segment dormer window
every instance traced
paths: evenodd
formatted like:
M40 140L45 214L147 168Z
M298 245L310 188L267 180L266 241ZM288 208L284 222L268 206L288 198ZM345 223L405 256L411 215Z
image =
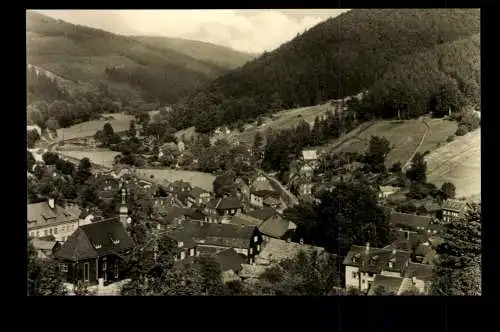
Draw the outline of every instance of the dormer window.
M94 247L95 249L99 249L102 248L102 245L100 244L95 244Z
M388 264L389 268L391 268L392 270L394 263L391 261L389 261Z
M115 245L119 244L120 242L120 240L116 240L112 239L112 243Z
M182 245L184 245L182 241L180 241L178 243L178 247L180 248L184 246Z

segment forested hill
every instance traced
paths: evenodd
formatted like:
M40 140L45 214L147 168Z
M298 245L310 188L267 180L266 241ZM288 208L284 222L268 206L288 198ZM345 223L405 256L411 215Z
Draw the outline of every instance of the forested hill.
M385 118L398 116L397 111L401 112L400 116L407 118L417 117L429 111L440 112L444 115L448 110L455 111L466 105L472 106L476 109L480 110L480 35L476 34L470 37L440 45L430 50L402 57L396 62L388 67L385 73L376 81L363 103L363 110L376 116Z
M202 61L176 51L143 43L130 37L118 35L100 30L53 19L49 17L32 11L27 11L27 39L28 63L38 66L70 81L92 83L96 86L100 83L106 83L114 87L121 89L124 94L128 94L132 91L138 91L144 99L151 101L158 100L164 103L173 103L220 75L227 72L228 68L222 68L212 63Z
M181 127L196 126L198 131L208 131L220 125L248 119L267 112L272 112L282 109L311 105L357 93L363 90L370 89L377 79L382 78L390 66L400 58L430 49L438 45L464 38L480 32L480 20L479 9L360 9L350 11L335 18L324 21L270 53L266 53L244 66L218 78L191 97L187 103L177 105L171 122Z
M193 58L209 63L212 63L222 68L233 69L237 68L243 65L247 62L255 59L259 55L236 51L230 48L209 43L199 41L177 38L150 36L138 36L134 38L144 43L147 43L155 46L173 50L188 55Z

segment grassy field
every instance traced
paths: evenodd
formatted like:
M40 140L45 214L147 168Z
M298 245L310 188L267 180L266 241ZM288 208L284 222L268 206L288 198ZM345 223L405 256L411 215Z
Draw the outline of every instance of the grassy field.
M427 169L428 181L433 183L439 186L446 181L450 181L454 183L456 187L456 197L476 198L480 196L481 190L481 178L480 133L480 129L461 137L458 137L453 141L435 150L426 157L428 167Z
M432 151L438 148L438 143L441 146L447 143L446 140L449 136L454 134L458 126L455 121L451 121L440 119L426 119L426 123L430 126L430 130L426 136L424 141L418 151L423 153L426 151Z
M133 116L125 114L119 113L112 114L103 114L103 116L111 116L115 119L110 121L104 120L95 120L86 122L72 126L68 128L57 129L58 136L57 139L59 141L64 139L65 140L83 137L93 136L98 130L102 130L103 127L106 122L109 122L112 126L115 132L126 131L129 127L130 122L133 118Z
M115 156L119 154L118 152L112 151L105 149L98 149L94 151L61 151L61 153L70 157L75 158L80 160L86 157L93 163L104 166L109 168L113 167L113 161Z

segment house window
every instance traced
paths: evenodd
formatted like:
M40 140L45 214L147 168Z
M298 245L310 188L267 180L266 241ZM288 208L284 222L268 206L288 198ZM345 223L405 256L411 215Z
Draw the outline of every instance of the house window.
M118 265L115 265L114 273L114 277L116 280L119 276L119 274Z
M260 244L258 244L257 247L257 252L260 252L261 248L260 249Z
M53 230L51 227L49 230L49 234L52 235L53 234Z
M180 254L180 258L181 260L185 259L186 254L185 251L181 251Z
M66 264L60 264L60 271L64 273L67 273L68 271L68 265Z
M253 248L248 249L250 250L249 253L252 254L253 254Z
M90 267L88 262L87 262L85 263L84 264L84 281L89 281L90 271Z
M356 272L352 272L352 278L355 279L357 278L357 273Z
M374 275L374 273L370 272L368 272L368 277L373 277Z
M254 236L254 242L257 242L258 240L258 236Z
M54 228L54 234L56 234L57 236L58 232L58 228L56 228L58 227Z
M39 231L36 231L36 237L39 237Z
M194 248L190 248L190 256L194 256L195 254L195 249Z
M63 225L61 228L60 226L59 232L64 233L65 232L65 228Z
M405 239L408 240L409 240L409 232L407 231L405 231Z
M105 271L107 270L107 262L105 261L103 261L102 266L102 270Z
M363 279L362 282L362 284L365 284L366 282L367 281Z
M44 230L44 236L48 236L48 230Z
M393 268L393 262L389 262L388 264L389 268Z
M62 238L63 243L66 239L66 237L64 235Z

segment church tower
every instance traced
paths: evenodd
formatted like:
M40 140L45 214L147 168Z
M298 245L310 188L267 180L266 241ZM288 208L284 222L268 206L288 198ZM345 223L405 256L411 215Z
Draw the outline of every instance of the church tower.
M127 228L129 221L128 211L127 202L127 190L125 186L125 185L124 181L121 190L121 203L119 211L119 216L120 222L127 230Z

